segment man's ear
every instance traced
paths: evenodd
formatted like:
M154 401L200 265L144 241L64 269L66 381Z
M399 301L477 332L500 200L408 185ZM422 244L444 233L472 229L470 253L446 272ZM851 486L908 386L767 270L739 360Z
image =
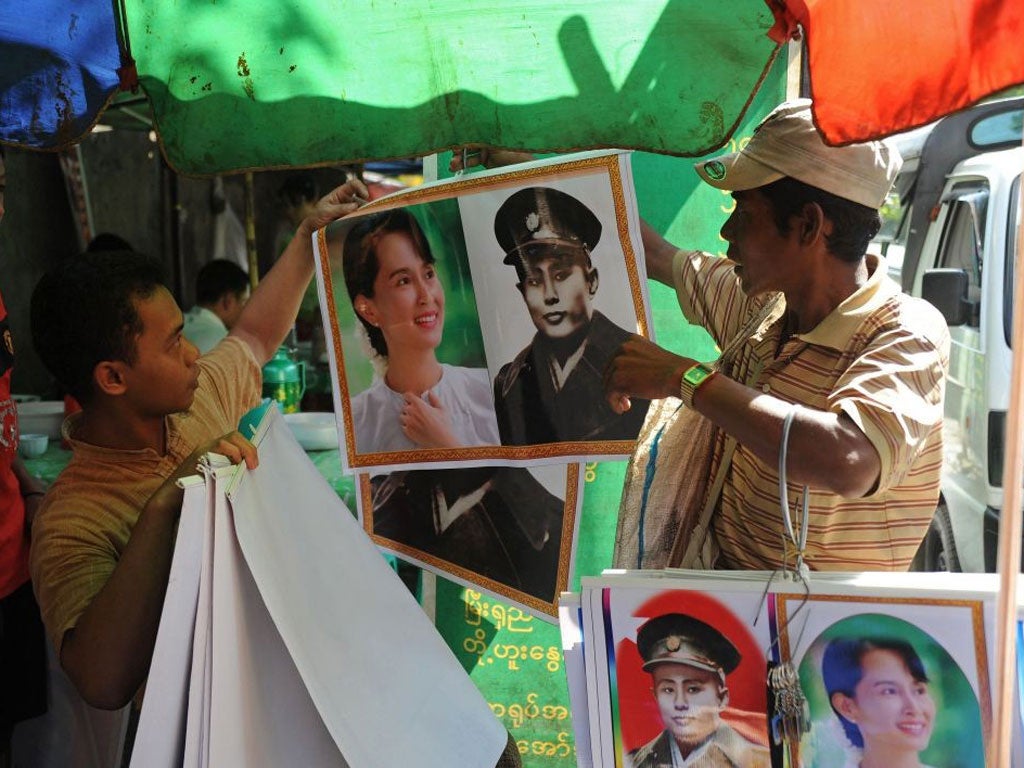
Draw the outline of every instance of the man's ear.
M213 312L223 321L230 317L235 303L237 299L230 291L218 298L213 308Z
M816 240L831 233L831 223L826 217L822 208L818 203L811 202L805 204L799 217L800 237L802 243L809 246Z
M834 692L831 697L830 700L833 707L838 713L851 722L856 723L854 715L856 710L856 703L852 698L841 692Z
M726 686L722 686L719 691L720 707L722 710L728 707L730 697L729 692L729 688Z
M127 387L125 374L126 364L121 361L104 361L95 365L93 373L93 380L97 392L109 396L119 396L124 394Z
M599 285L599 276L597 268L593 267L589 269L586 275L586 279L590 295L592 296L596 295Z

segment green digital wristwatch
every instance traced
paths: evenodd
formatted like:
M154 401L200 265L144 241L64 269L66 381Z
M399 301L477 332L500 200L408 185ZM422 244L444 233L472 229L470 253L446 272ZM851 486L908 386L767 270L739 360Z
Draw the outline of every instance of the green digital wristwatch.
M702 363L697 363L684 372L681 378L680 384L679 397L687 407L692 408L694 394L698 388L711 378L717 374L717 371L709 365Z

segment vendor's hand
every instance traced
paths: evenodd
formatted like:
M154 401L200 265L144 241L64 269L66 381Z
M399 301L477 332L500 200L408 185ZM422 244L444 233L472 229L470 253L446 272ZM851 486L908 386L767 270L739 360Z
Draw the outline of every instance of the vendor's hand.
M479 145L469 145L463 150L456 149L449 165L449 171L454 172L477 166L488 168L501 167L531 161L536 159L532 153L500 149Z
M408 391L404 396L405 404L400 413L400 421L404 434L417 445L424 448L441 448L458 447L459 444L452 430L450 420L446 411L440 401L433 392L428 392L426 400Z
M621 345L615 356L610 360L604 372L604 388L607 400L616 414L628 411L631 405L630 398L657 399L678 395L682 374L693 364L692 360L676 355L637 335L633 336Z
M310 234L335 220L356 210L367 202L369 198L369 193L363 182L356 178L352 178L344 184L337 187L318 201L312 213L303 221L302 225Z

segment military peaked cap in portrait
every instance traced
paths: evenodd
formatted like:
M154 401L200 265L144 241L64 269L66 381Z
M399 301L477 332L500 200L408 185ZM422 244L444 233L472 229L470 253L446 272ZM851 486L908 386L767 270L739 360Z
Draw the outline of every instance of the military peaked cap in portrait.
M506 254L502 263L513 265L521 264L522 251L532 245L541 244L582 246L592 252L601 237L602 224L596 215L578 199L560 190L546 187L528 187L513 193L497 210L494 221L494 231L498 242Z
M684 614L672 613L662 615L645 622L639 629L637 635L637 647L644 661L643 670L650 671L657 665L668 663L683 664L719 674L722 680L738 666L741 657L735 646L716 629L703 621Z

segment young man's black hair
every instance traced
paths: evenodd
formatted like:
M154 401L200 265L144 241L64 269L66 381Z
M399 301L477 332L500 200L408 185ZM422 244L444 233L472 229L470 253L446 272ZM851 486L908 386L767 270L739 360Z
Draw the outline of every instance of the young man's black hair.
M92 376L96 365L103 360L119 360L132 364L135 354L135 338L142 329L134 300L148 298L164 284L162 270L158 262L148 256L123 251L86 253L68 260L63 269L51 271L38 282L31 299L30 319L33 344L42 361L80 403L87 403L93 395Z

